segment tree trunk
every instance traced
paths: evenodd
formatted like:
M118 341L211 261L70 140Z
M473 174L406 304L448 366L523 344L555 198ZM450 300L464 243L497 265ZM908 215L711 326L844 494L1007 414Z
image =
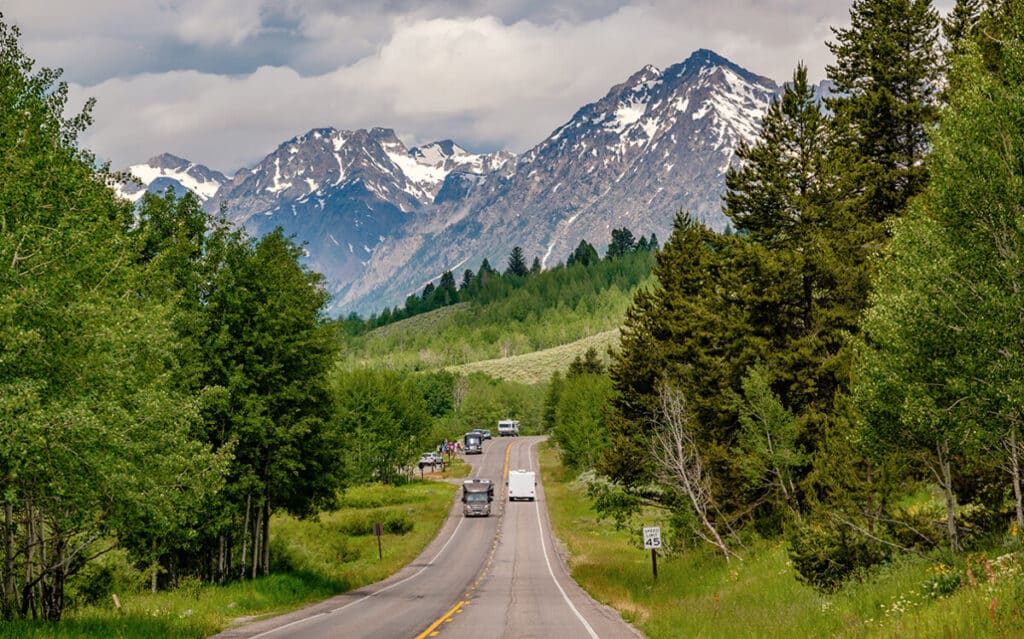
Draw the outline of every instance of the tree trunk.
M153 562L150 568L150 592L157 592L157 571L160 570L160 561L157 557L157 542L153 541Z
M261 546L262 548L262 572L264 576L269 575L269 558L270 554L269 547L269 533L270 513L269 498L264 502L263 511L262 536Z
M258 505L257 510L253 519L252 541L253 545L252 561L251 566L251 579L255 579L258 573L258 568L262 550L260 546L262 517L260 515L262 505Z
M251 507L251 494L246 497L246 509L243 527L242 543L242 550L240 566L241 566L240 577L244 579L246 570L247 560L247 545L249 534L249 526Z
M947 520L947 527L950 543L950 548L953 553L959 553L960 547L956 518L956 503L952 488L951 465L948 456L948 446L947 442L942 442L937 449L942 488L945 496Z
M219 585L223 585L226 568L226 562L225 537L223 533L218 536L219 546L218 561L216 575L213 580Z
M14 548L15 530L13 506L10 502L5 502L4 507L4 564L3 587L2 615L5 620L11 620L17 607L17 601L15 579Z
M1017 432L1018 429L1016 421L1011 428L1010 432L1009 453L1015 502L1016 518L1018 534L1024 534L1024 503L1022 503L1022 491L1020 471L1020 456L1021 450Z

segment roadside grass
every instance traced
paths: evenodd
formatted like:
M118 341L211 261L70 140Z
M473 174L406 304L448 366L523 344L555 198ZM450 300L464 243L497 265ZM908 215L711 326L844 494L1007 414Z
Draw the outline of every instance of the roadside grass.
M384 579L411 561L435 537L452 504L456 487L446 481L415 481L400 487L377 485L353 487L344 492L341 509L305 521L286 516L274 516L271 526L271 557L275 574L255 580L236 582L220 587L187 580L174 591L160 592L118 593L123 613L114 612L112 605L70 610L58 624L29 621L0 621L0 639L84 639L88 638L191 639L206 637L238 624L284 612ZM380 521L384 532L381 538L382 559L378 559L377 539L373 534L373 523Z
M911 556L884 566L862 579L852 581L835 594L822 594L799 581L788 560L784 542L755 540L741 551L745 559L726 562L706 548L688 550L671 557L658 557L658 580L653 579L650 552L642 549L640 530L617 530L610 521L599 522L582 486L558 462L557 451L545 443L539 452L551 524L563 545L573 576L594 598L619 610L624 618L652 639L687 637L716 638L756 638L849 637L853 638L1024 637L1024 581L1018 555L1003 549L991 555L1004 557L998 562L979 556L968 556L958 568L939 569L938 564ZM964 586L938 597L932 587L940 570L964 574ZM646 525L663 524L652 511ZM966 565L972 566L971 577L966 577Z

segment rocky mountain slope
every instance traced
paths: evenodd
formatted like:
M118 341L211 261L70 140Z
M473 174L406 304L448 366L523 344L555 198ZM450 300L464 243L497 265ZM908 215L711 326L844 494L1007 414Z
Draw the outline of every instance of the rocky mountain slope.
M305 243L310 266L326 275L335 298L333 312L366 314L399 304L448 269L459 277L464 269L477 269L484 258L501 269L514 246L520 246L530 262L536 255L547 268L563 261L582 239L604 250L613 228L627 227L639 236L655 233L662 242L669 237L674 213L684 209L716 230L726 226L720 208L725 174L738 142L756 137L760 119L780 87L775 81L751 73L710 51L701 49L682 62L661 70L648 65L608 91L603 98L584 106L543 141L519 157L507 152L475 156L448 140L408 149L389 128L351 131L316 129L285 142L253 168L239 170L230 181L220 174L218 187L210 194L212 182L195 180L207 209L214 212L223 202L231 219L258 235L279 225ZM197 167L174 157L180 166ZM155 166L141 171L157 175Z

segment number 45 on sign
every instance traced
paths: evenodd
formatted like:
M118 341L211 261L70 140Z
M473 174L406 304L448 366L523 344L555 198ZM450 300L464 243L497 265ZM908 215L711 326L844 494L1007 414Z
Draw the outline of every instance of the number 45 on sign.
M645 549L654 549L661 548L662 544L660 532L660 527L656 526L652 527L643 527L643 540Z

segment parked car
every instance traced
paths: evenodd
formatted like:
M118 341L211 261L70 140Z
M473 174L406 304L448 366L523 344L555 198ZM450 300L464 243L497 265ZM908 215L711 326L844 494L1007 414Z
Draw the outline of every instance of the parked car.
M442 455L436 452L428 452L422 454L419 459L418 465L421 470L426 466L432 466L430 467L439 466L444 467L444 461Z
M487 440L492 438L492 434L490 430L486 429L479 428L474 430L470 432L475 432L481 435L482 439Z

